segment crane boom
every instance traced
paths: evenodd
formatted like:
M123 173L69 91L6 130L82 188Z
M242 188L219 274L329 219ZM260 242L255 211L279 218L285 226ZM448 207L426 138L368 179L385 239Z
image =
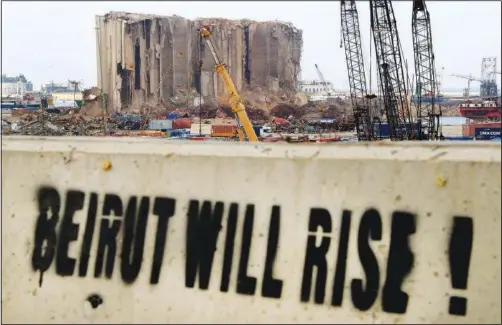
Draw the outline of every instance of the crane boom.
M324 77L322 73L317 64L315 64L315 67L318 75L324 88L323 90L329 93L329 90L327 82L326 82Z
M342 37L345 50L347 69L349 81L351 100L356 127L357 136L359 141L363 140L370 141L372 136L371 114L367 90L366 77L365 73L358 14L355 1L353 0L341 0L341 25Z
M471 75L466 75L452 74L451 76L457 77L458 78L467 79L468 83L468 85L466 89L465 90L465 95L464 93L465 98L469 99L470 97L471 82L474 81L483 82L483 80L476 78Z
M433 49L432 37L430 19L430 15L426 7L424 0L414 0L412 12L412 29L417 93L418 98L416 115L419 123L425 122L427 129L427 135L423 134L423 127L419 128L419 139L429 139L431 140L439 138L439 127L441 110L436 103L437 93L437 88L435 64L435 59ZM424 97L429 98L431 100L424 100Z
M483 80L479 78L474 77L471 75L465 75L455 74L450 75L458 78L468 79L467 80L482 82Z
M389 135L391 140L404 140L413 136L412 118L407 97L406 79L403 67L402 53L392 4L390 0L370 0L371 20L371 26L375 45L376 57L380 79L380 86L384 101L386 115L389 128ZM410 126L410 134L406 126L408 122Z
M200 34L205 41L215 62L215 69L218 75L222 78L227 94L229 97L229 101L232 111L236 114L238 126L238 130L241 124L243 128L249 142L257 142L258 138L254 130L251 122L246 112L245 107L238 94L234 83L224 63L220 59L210 37L211 33L209 27L204 27L199 30Z

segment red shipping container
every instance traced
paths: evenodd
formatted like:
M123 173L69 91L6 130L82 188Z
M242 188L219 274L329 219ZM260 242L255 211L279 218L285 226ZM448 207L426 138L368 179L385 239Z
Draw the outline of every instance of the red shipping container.
M187 129L191 128L191 120L188 118L183 118L181 119L177 119L173 120L172 127L174 129Z
M236 135L236 131L237 127L236 125L212 125L211 128L211 136L214 137L232 137Z

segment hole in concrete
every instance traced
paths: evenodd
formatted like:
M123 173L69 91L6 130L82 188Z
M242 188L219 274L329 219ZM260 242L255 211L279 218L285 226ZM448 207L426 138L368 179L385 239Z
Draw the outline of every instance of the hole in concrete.
M86 300L91 304L91 305L93 309L95 309L104 302L102 298L99 294L90 294Z

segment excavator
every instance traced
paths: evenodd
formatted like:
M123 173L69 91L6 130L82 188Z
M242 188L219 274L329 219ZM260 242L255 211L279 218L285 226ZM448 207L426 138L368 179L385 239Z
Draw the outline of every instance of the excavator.
M246 137L249 142L259 142L258 138L254 130L251 122L246 112L245 107L238 94L234 83L229 73L225 64L221 62L221 61L211 40L211 31L209 25L198 29L201 36L205 41L210 51L215 63L215 69L218 75L222 78L229 100L230 106L236 117L237 123L237 132L240 141L245 141Z

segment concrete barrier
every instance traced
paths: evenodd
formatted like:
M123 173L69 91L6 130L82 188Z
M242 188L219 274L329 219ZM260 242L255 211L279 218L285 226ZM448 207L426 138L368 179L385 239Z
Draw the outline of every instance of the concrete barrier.
M501 323L501 144L462 143L454 144L345 144L333 145L165 143L156 139L119 139L3 137L2 142L2 263L2 312L4 323L421 323Z

